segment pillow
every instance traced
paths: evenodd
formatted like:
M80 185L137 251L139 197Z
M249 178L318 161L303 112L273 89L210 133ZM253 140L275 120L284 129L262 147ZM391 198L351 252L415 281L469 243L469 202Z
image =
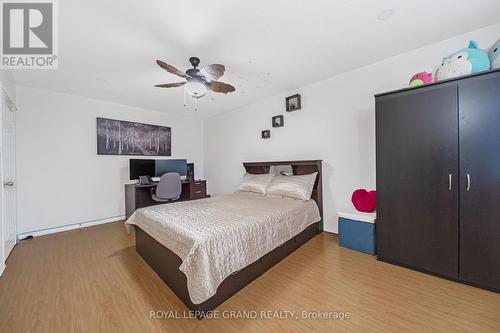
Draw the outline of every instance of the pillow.
M286 176L282 175L276 175L269 186L266 194L273 195L277 195L299 199L305 201L310 200L318 172L315 173L303 175Z
M243 177L243 179L238 188L238 191L255 192L253 193L265 194L268 187L275 175L275 173L263 174L254 174L246 173Z

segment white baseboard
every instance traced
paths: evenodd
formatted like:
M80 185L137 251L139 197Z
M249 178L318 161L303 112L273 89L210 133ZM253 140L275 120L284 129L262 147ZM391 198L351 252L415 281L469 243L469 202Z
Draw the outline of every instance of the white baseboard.
M5 263L1 262L3 263L0 263L0 275L1 277L6 267Z
M77 223L56 227L37 230L22 233L17 235L17 239L20 240L24 239L30 236L35 237L72 230L84 228L97 225L119 221L125 219L125 215L118 216L110 217L107 218L88 221Z

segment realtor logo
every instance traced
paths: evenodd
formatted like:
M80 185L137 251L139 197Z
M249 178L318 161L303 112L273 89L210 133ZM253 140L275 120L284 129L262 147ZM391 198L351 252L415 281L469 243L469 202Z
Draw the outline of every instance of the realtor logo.
M14 1L4 0L2 3L2 55L1 68L12 69L53 69L57 68L57 60L56 49L57 36L55 8L55 2L51 0L39 1Z

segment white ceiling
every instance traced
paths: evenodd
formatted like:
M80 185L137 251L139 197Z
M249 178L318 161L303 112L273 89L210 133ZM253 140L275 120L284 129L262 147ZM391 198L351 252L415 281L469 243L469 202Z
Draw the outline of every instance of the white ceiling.
M234 109L267 97L414 49L498 22L500 10L500 0L461 1L451 0L423 0L415 1L381 0L217 0L205 1L167 0L63 0L59 3L59 70L24 70L14 71L15 80L20 84L110 101L122 104L203 118ZM198 56L203 64L218 63L226 65L226 73L220 80L234 85L237 91L228 95L212 93L200 100L198 112L183 107L182 88L162 89L152 87L156 83L178 82L183 80L164 71L154 63L158 58L185 71L189 66L189 56ZM382 11L393 8L394 14L389 20L381 21L377 19Z

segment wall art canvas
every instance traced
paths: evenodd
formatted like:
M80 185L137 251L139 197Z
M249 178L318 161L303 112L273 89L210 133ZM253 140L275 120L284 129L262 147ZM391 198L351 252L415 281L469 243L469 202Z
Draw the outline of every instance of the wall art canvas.
M155 156L171 156L171 128L167 127L117 120L102 118L97 118L97 153L101 155L132 155Z

